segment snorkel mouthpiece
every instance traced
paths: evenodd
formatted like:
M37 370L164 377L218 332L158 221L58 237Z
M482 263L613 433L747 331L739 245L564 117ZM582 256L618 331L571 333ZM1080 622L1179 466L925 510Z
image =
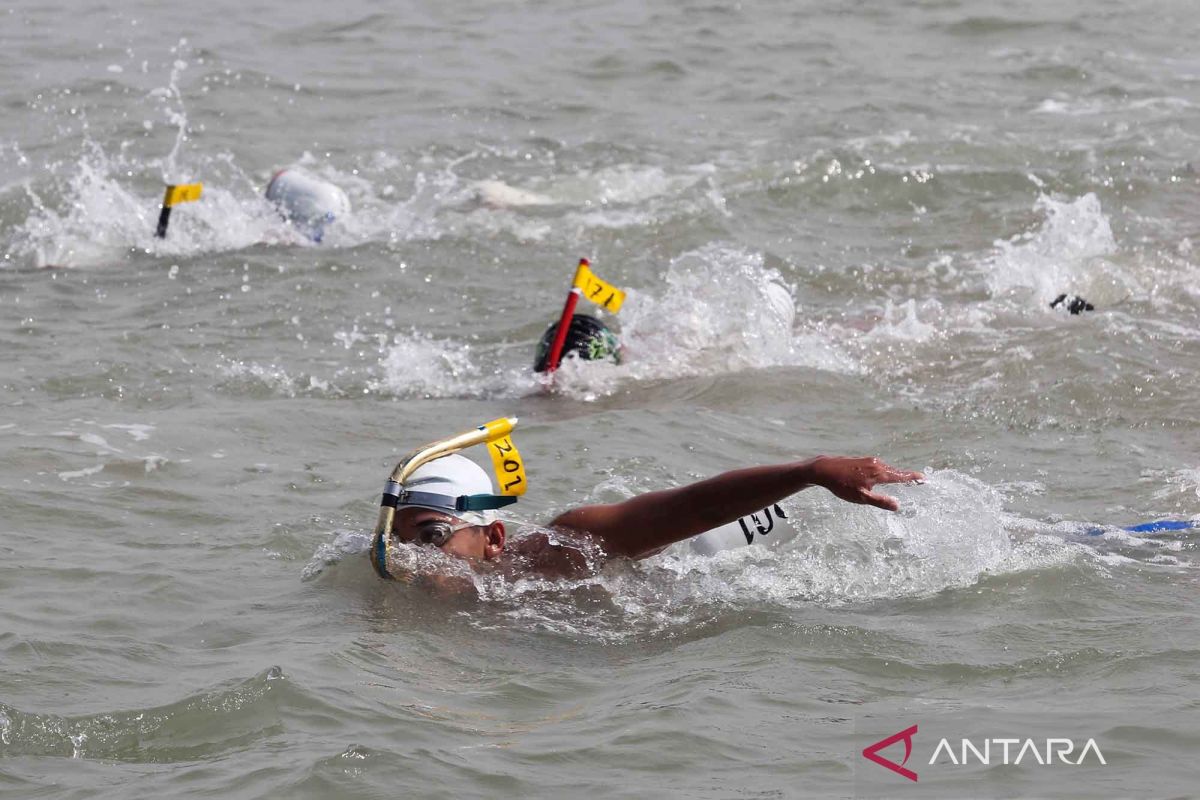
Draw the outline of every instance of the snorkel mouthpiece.
M487 494L478 494L451 496L438 493L405 490L405 483L420 467L430 462L479 444L490 443L508 436L519 421L515 417L497 419L469 431L418 448L398 463L385 483L380 510L369 554L372 565L379 576L386 579L395 578L387 570L387 558L392 542L391 532L397 506L414 505L433 509L456 515L492 510L516 502L517 497Z

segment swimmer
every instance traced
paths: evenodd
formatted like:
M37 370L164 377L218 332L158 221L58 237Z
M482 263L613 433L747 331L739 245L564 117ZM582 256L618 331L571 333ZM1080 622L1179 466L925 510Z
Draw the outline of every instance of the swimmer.
M571 353L583 360L608 359L620 364L621 356L621 345L615 334L600 320L589 315L573 313L580 298L585 298L613 314L617 313L624 303L625 292L599 278L592 270L588 259L580 258L559 320L546 330L538 345L534 369L538 373L554 373L565 357Z
M585 577L611 559L645 559L673 545L754 513L813 485L825 488L844 501L895 511L899 506L895 498L873 491L878 484L916 483L924 479L918 472L894 468L875 458L820 456L803 461L729 471L693 484L647 493L616 503L581 506L558 514L544 530L513 543L497 510L517 500L513 497L496 494L491 477L469 458L455 453L428 458L399 482L391 480L385 490L381 519L369 556L379 575L393 579L390 554L401 548L431 547L468 563L475 570L495 571L514 577ZM392 477L402 472L403 462Z
M484 206L495 209L501 209L552 205L556 202L550 197L509 185L501 181L495 179L478 181L471 186L471 197Z
M1067 311L1070 315L1079 315L1086 311L1091 311L1095 310L1094 305L1080 296L1063 293L1057 296L1050 304L1051 309Z
M349 198L342 189L310 174L298 167L289 167L276 172L266 188L265 196L282 218L308 239L320 244L328 226L337 220L349 216L351 208ZM167 185L155 233L156 238L166 238L172 211L175 206L200 199L203 187L201 183Z

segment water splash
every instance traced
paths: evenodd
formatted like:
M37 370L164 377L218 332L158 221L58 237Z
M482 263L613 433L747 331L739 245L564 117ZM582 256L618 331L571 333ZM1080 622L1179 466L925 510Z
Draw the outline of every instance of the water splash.
M1061 200L1045 195L1040 195L1033 209L1045 216L1038 228L995 243L996 250L985 263L989 288L993 296L1000 297L1031 292L1039 305L1045 306L1060 293L1069 292L1100 298L1114 295L1113 285L1120 287L1117 297L1128 293L1127 276L1105 259L1116 252L1117 246L1108 217L1103 213L1099 199L1092 192L1074 200Z
M821 491L806 492L786 502L789 518L799 530L794 539L736 548L708 556L697 555L684 545L676 545L663 555L637 563L619 562L589 581L565 582L527 581L481 593L496 603L522 606L506 612L519 620L536 620L541 627L572 636L621 639L692 626L732 610L881 604L903 599L917 599L976 585L984 577L1066 565L1094 551L1045 534L1014 536L1014 519L1003 511L1001 492L955 470L928 471L925 486L895 488L903 509L899 515L847 504ZM574 602L581 591L604 597L606 612L582 619Z
M91 267L122 261L132 252L181 257L239 249L265 241L302 241L302 237L294 236L261 197L244 195L238 190L245 178L224 159L200 159L195 167L172 166L175 175L203 176L205 184L203 200L182 206L173 218L167 239L153 237L163 192L157 168L127 153L110 154L93 141L86 140L76 162L57 165L50 170L49 186L24 185L29 210L23 222L16 225L9 246L10 260L35 266Z
M631 290L618 322L625 355L622 365L566 358L555 378L555 390L580 400L608 395L631 382L728 373L781 366L802 366L853 373L858 368L821 325L811 324L795 330L795 309L791 291L777 271L764 266L762 255L715 244L682 256L669 265L663 291ZM485 347L413 333L397 335L380 348L379 377L370 380L370 390L406 397L459 397L523 396L545 388L529 368L534 348Z
M406 335L397 335L392 342L382 348L383 356L380 366L383 375L369 384L372 391L404 397L480 396L487 391L485 368L470 344L437 339L414 331Z
M938 322L923 321L920 317L917 300L910 299L899 306L888 299L879 321L867 330L862 338L868 342L878 340L899 340L909 342L927 342L944 333L946 329L937 323L945 323L945 310L938 301L932 300L922 303L921 308L927 318L936 318Z
M150 97L159 101L168 123L176 129L175 141L169 153L161 160L161 176L164 184L184 182L188 177L179 175L180 170L177 160L184 144L188 139L188 121L184 99L180 87L180 80L184 72L188 67L188 62L180 56L173 61L167 86L151 91ZM173 55L181 56L187 51L187 38L181 38L176 46L170 49Z
M93 266L120 261L132 252L185 257L236 250L259 244L310 246L304 237L283 222L262 196L270 174L293 163L348 192L354 211L331 228L322 245L330 250L380 242L433 241L449 236L472 239L506 233L522 241L543 241L556 236L575 243L590 230L641 225L680 214L716 210L727 214L714 182L715 167L705 164L672 171L653 165L618 163L579 168L573 174L529 175L529 148L510 150L484 145L465 152L447 152L441 145L405 155L380 152L335 162L308 154L279 153L275 164L238 164L230 153L210 153L193 147L185 79L192 62L204 63L183 38L172 49L166 82L144 97L174 133L166 155L138 153L128 140L106 152L104 132L59 130L62 138L83 134L83 151L76 162L59 162L0 192L0 200L10 200L14 190L24 192L25 218L16 228L4 260L37 266ZM205 195L173 216L171 233L165 241L152 238L163 182L203 181ZM538 153L538 161L553 167L556 152L551 148ZM154 118L142 120L147 134L156 128ZM15 143L12 151L20 162L28 162Z
M1015 571L1028 566L1009 536L1000 492L966 475L948 470L928 472L925 486L888 489L900 499L903 511L894 514L867 507L847 504L822 491L807 492L787 502L789 518L800 531L791 541L777 541L769 548L742 547L707 558L679 549L664 557L664 566L685 580L695 581L698 589L712 598L731 603L768 601L784 604L811 602L832 606L927 596L950 589L972 586L985 574Z
M217 364L217 371L224 379L219 383L227 388L246 388L263 387L271 393L293 398L302 392L303 380L291 376L284 367L274 364L262 364L230 359L225 359Z
M1190 492L1200 499L1200 467L1182 468L1166 479L1169 485L1176 487L1174 491ZM1163 497L1173 490L1167 489L1156 492L1155 497Z
M320 544L304 567L301 573L302 580L309 581L318 578L328 567L340 562L348 557L366 553L371 545L372 535L364 532L343 530L336 532L332 541Z

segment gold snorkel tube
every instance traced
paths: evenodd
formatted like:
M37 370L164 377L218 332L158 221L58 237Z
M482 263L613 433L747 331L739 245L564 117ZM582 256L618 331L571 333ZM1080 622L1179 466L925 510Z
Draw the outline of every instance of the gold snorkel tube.
M392 538L390 535L397 507L406 479L421 466L438 458L456 453L471 446L496 443L507 438L518 422L517 417L496 419L469 431L428 444L415 450L398 463L385 484L379 513L370 550L370 560L375 570L381 577L389 579L393 577L387 570L387 557ZM501 454L509 452L517 453L509 439L506 448L498 448ZM518 454L516 463L523 478L524 469L520 464ZM493 459L499 470L501 462L496 461L497 455L493 453ZM504 498L509 502L515 502L516 497Z

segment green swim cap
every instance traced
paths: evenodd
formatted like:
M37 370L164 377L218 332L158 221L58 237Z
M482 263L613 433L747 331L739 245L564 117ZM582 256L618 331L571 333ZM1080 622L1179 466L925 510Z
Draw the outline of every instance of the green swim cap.
M621 344L615 333L597 318L584 314L575 314L572 318L563 348L562 359L573 352L582 360L609 360L619 364L621 360ZM534 371L539 373L546 371L549 352L558 328L557 321L549 326L539 341L535 358Z

